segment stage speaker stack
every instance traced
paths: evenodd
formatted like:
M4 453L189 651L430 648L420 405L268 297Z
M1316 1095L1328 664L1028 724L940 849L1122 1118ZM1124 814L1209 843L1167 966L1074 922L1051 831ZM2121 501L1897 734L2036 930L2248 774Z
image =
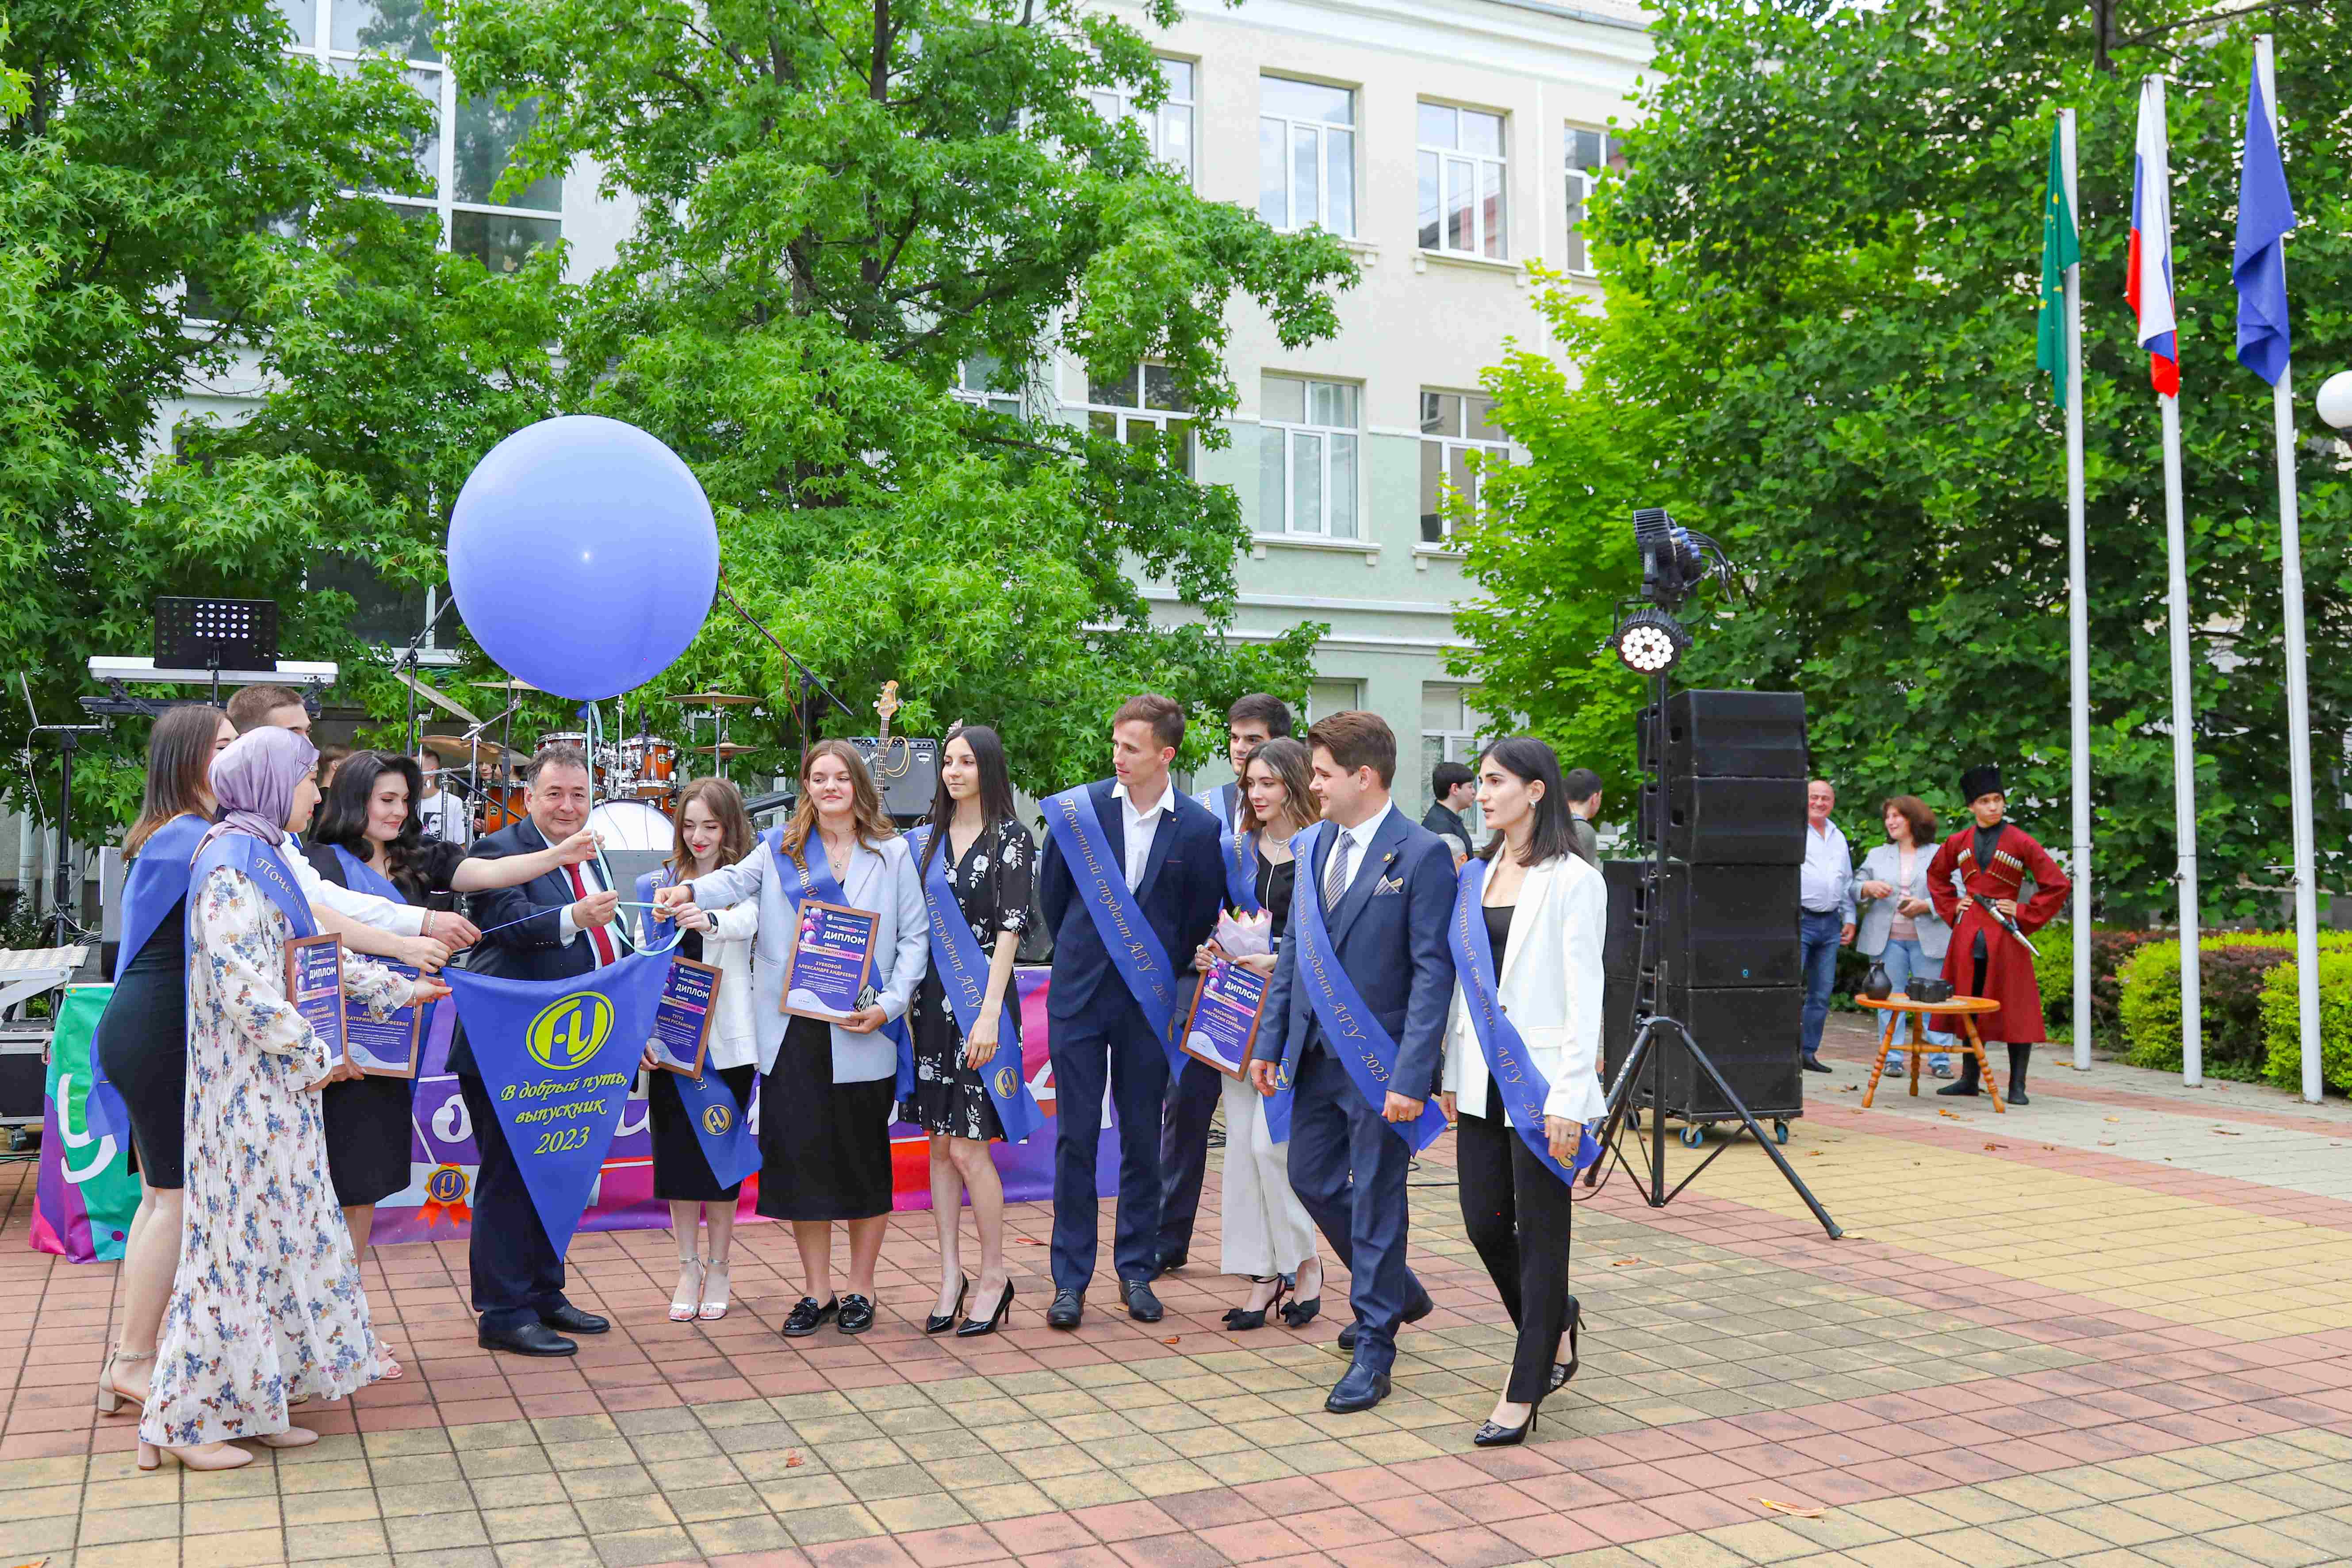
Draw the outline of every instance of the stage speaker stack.
M1798 693L1691 690L1669 698L1661 731L1650 709L1641 717L1642 761L1654 773L1637 803L1637 835L1643 859L1608 861L1609 921L1604 946L1603 1072L1612 1079L1628 1054L1639 1017L1654 1014L1679 1019L1758 1119L1780 1121L1801 1115L1800 887L1808 768L1803 697ZM1690 1123L1732 1117L1730 1106L1685 1052L1662 1040L1664 1074L1657 1110ZM1649 856L1663 839L1666 858L1663 887L1648 887ZM1644 1068L1634 1103L1650 1105L1649 1071Z

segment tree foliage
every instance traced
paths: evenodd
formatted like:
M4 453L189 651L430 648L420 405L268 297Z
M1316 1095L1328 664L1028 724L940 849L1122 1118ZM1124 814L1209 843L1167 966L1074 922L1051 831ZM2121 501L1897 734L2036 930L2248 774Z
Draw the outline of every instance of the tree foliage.
M2287 268L2302 386L2352 361L2352 81L2340 4L2304 0L2234 19L2193 5L2090 5L2018 0L1960 7L1908 0L1866 8L1813 0L1669 0L1623 175L1606 184L1592 226L1606 282L1605 318L1555 286L1549 307L1582 382L1525 353L1492 373L1507 420L1537 457L1472 552L1483 600L1465 614L1490 702L1631 763L1630 688L1596 646L1637 570L1623 542L1632 507L1657 503L1727 542L1753 588L1750 602L1704 616L1682 682L1804 690L1816 757L1858 825L1885 795L1913 792L1952 812L1958 770L1979 759L2003 762L2019 816L2053 847L2069 837L2068 607L2063 417L2033 367L2041 206L2053 108L2079 109L2096 889L2111 910L2167 909L2173 853L2163 498L2158 409L2122 296L2138 78L2168 77L2202 876L2209 914L2275 914L2288 837L2278 533L2270 388L2233 363L2232 226L2252 34L2275 32L2288 175L2301 215ZM2304 403L2301 500L2322 847L2344 842L2343 739L2352 709L2346 642L2352 500L2340 454Z

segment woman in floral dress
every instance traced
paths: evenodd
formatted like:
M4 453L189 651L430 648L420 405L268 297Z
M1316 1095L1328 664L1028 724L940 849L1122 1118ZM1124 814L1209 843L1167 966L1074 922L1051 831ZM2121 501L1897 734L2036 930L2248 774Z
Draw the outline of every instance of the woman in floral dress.
M286 832L305 826L319 798L312 743L296 732L271 726L247 733L214 760L208 778L223 816L199 846L189 899L188 1050L184 1216L179 1262L140 1431L139 1468L156 1468L164 1452L189 1468L229 1468L250 1462L251 1454L226 1446L240 1439L284 1448L316 1442L316 1433L290 1426L289 1405L306 1398L338 1399L370 1383L380 1372L354 1252L327 1170L320 1085L350 1073L288 1000L284 982L287 942L314 928L281 857ZM344 990L376 1016L448 994L434 980L404 981L384 967L344 956Z

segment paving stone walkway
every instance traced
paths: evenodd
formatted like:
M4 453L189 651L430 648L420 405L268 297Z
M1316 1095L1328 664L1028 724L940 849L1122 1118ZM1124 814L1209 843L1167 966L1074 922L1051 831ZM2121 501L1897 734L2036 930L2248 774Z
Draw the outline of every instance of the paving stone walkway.
M676 1253L664 1232L583 1235L572 1247L573 1298L615 1321L571 1364L495 1357L475 1347L457 1244L378 1248L365 1268L372 1301L408 1376L299 1415L323 1441L226 1475L136 1472L132 1418L94 1416L89 1391L112 1330L112 1267L74 1267L24 1248L31 1167L0 1173L0 1568L196 1568L303 1563L453 1568L1035 1563L1068 1568L1241 1563L1685 1565L2311 1564L2352 1562L2352 1112L2240 1084L2200 1090L2110 1063L2084 1075L2038 1063L2029 1108L1908 1097L1891 1078L1861 1110L1864 1036L1841 1020L1788 1152L1849 1234L1830 1243L1756 1148L1738 1144L1668 1209L1647 1210L1622 1173L1578 1213L1574 1282L1586 1313L1581 1370L1523 1449L1478 1452L1468 1440L1504 1375L1509 1331L1460 1226L1447 1139L1414 1173L1412 1249L1440 1310L1403 1336L1395 1395L1371 1413L1326 1415L1346 1278L1332 1267L1324 1319L1304 1331L1228 1332L1219 1320L1246 1287L1215 1274L1214 1176L1192 1265L1160 1286L1170 1316L1149 1329L1112 1311L1104 1288L1075 1336L1044 1328L1045 1208L1013 1210L1020 1298L1009 1332L972 1342L925 1338L936 1258L929 1214L898 1215L885 1250L876 1330L786 1342L774 1332L797 1292L790 1237L773 1225L738 1231L735 1311L718 1324L672 1325L664 1316Z

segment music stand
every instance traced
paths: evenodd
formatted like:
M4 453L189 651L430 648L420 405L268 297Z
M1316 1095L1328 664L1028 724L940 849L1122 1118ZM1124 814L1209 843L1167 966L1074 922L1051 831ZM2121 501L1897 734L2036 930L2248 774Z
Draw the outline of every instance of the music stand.
M275 601L207 597L160 596L154 600L153 660L157 668L202 668L211 672L213 705L219 706L219 673L222 669L274 670L278 654L278 606Z

